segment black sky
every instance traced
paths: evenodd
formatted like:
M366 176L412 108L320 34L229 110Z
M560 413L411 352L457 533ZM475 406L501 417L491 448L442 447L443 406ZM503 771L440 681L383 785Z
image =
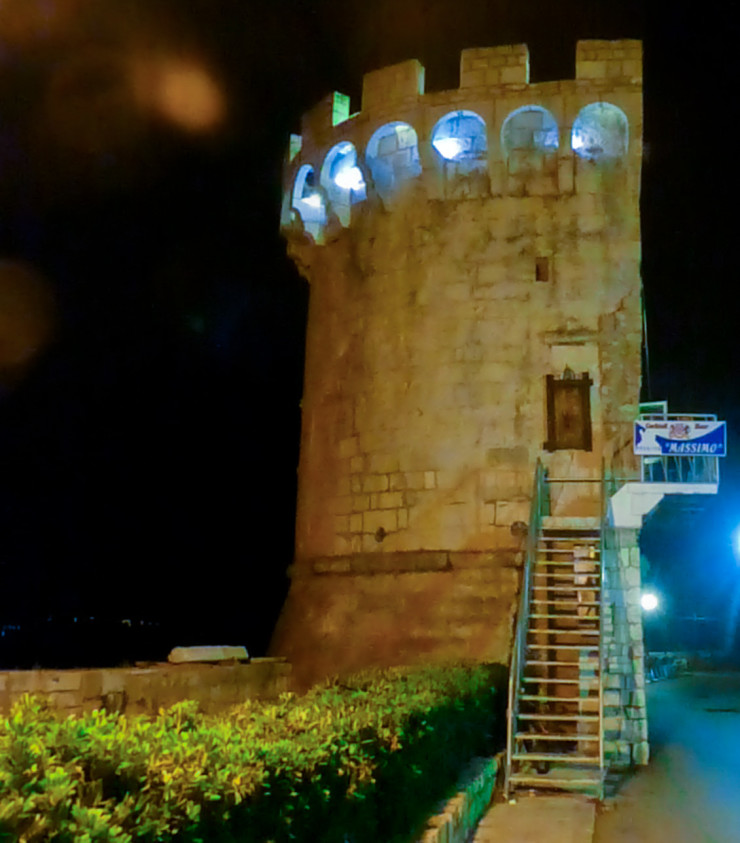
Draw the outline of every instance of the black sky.
M681 569L677 582L702 582L705 604L716 603L731 575L728 532L740 518L735 433L740 425L735 254L734 93L738 74L730 48L736 24L709 7L700 15L680 6L661 13L645 3L400 0L249 3L244 0L52 0L5 0L0 9L0 259L20 261L42 275L56 326L29 366L3 367L0 407L0 624L57 616L156 617L174 628L172 644L229 638L263 651L286 587L285 570L291 560L304 327L308 290L287 261L278 233L281 165L289 133L298 131L300 114L333 89L350 94L357 109L363 72L411 57L423 61L428 91L456 87L461 48L528 42L533 81L573 77L576 39L644 39L643 276L648 324L650 365L643 398L668 399L673 410L717 413L729 422L730 450L722 493L691 518L679 516L656 569ZM132 108L122 97L129 59L140 54L190 62L205 70L223 99L223 120L196 131L150 105Z

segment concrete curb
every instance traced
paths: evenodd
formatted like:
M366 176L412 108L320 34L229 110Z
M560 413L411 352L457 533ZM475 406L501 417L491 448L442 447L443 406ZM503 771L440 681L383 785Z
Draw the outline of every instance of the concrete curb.
M442 806L440 812L429 820L417 843L466 843L479 822L489 808L493 796L497 775L501 765L504 752L492 757L476 758L471 761L461 777L459 792Z

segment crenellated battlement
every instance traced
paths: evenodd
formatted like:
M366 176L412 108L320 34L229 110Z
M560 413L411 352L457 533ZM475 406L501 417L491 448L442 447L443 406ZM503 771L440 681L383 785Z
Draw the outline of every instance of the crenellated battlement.
M348 96L336 92L328 95L302 117L301 136L291 136L291 155L286 165L281 226L286 232L301 228L317 243L323 243L325 226L333 216L348 228L357 205L378 197L387 209L410 185L423 190L429 200L590 193L607 188L595 171L604 166L622 172L632 191L639 194L642 123L642 67L640 42L588 40L576 44L576 79L530 84L529 79L529 52L525 44L463 50L461 56L459 89L424 93L424 67L414 59L367 73L363 79L361 110L350 116Z

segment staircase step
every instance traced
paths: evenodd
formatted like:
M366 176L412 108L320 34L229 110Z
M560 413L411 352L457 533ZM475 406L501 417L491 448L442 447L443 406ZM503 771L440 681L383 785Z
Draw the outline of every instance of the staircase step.
M552 642L545 644L525 644L526 648L530 650L538 649L555 650L598 650L599 648L598 642L591 644L563 644Z
M598 616L572 614L568 613L552 614L547 614L533 613L528 617L538 619L554 619L563 620L586 621L598 621ZM557 631L570 631L574 632L583 631L593 631L588 627L585 628L577 627L565 628Z
M544 565L558 567L565 567L572 571L574 570L574 563L572 559L544 559L538 556L534 561L535 567L544 566ZM597 576L598 571L592 573L590 572L579 574L582 576ZM535 574L538 573L535 569Z
M591 696L581 697L560 697L520 694L518 698L520 700L543 702L574 703L593 702L594 700L598 700L598 697ZM598 687L590 690L598 691Z
M600 591L601 589L600 585L579 583L574 582L571 584L549 585L539 585L533 582L532 586L533 590L537 591L554 592L575 592L579 590Z
M598 659L595 658L578 661L566 662L562 661L540 660L525 660L525 666L541 666L546 667L551 666L555 666L563 668L570 668L579 669L585 667L589 667L598 668Z
M574 734L570 735L534 733L526 732L518 732L514 734L514 738L518 740L542 740L565 741L570 742L574 741L583 742L593 742L595 743L599 741L599 735L578 735Z
M547 604L552 605L565 604L569 605L572 604L577 604L581 606L600 606L600 601L580 601L576 599L551 599L547 600L537 599L532 599L529 604Z
M542 529L557 529L580 530L584 531L591 530L599 530L601 520L598 515L584 516L574 516L550 515L542 517ZM567 486L577 485L581 486L585 484L595 489L599 487L600 480L591 480L585 479L579 482L578 478L568 478ZM592 503L595 509L597 505L596 499ZM557 482L555 479L548 482Z
M575 581L577 577L583 577L585 576L594 579L600 579L599 573L589 574L578 574L565 572L549 571L538 571L534 570L532 574L536 577L543 577L549 579L555 578L560 579L574 580L574 586L576 585ZM532 584L537 588L536 584Z
M561 754L553 753L520 753L512 755L512 760L519 761L547 761L569 763L596 764L600 763L598 756Z
M537 545L538 552L560 554L569 554L573 556L575 548L571 547L566 548L550 547L546 542L546 540L540 539ZM588 562L599 562L599 553L598 549L594 548L594 556L579 558L579 561Z
M581 790L586 787L596 788L601 791L601 777L592 779L582 778L556 778L549 776L533 776L522 773L512 773L508 780L513 784L517 784L540 788L555 787L559 790Z
M583 684L586 682L598 681L598 677L594 676L585 677L584 679L569 679L551 678L529 677L526 676L521 678L523 682L528 682L542 684Z
M528 629L528 634L559 635L565 635L578 636L585 635L596 636L600 635L599 630L579 629L561 629L545 628L541 629L533 628Z
M519 713L516 717L520 720L550 720L559 721L582 722L599 722L599 715L567 715L545 714L525 714Z

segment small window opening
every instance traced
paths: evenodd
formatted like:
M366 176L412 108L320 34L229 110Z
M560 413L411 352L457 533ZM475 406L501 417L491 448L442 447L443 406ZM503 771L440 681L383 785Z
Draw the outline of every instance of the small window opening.
M549 257L540 256L535 259L535 280L539 282L548 282L550 279Z

